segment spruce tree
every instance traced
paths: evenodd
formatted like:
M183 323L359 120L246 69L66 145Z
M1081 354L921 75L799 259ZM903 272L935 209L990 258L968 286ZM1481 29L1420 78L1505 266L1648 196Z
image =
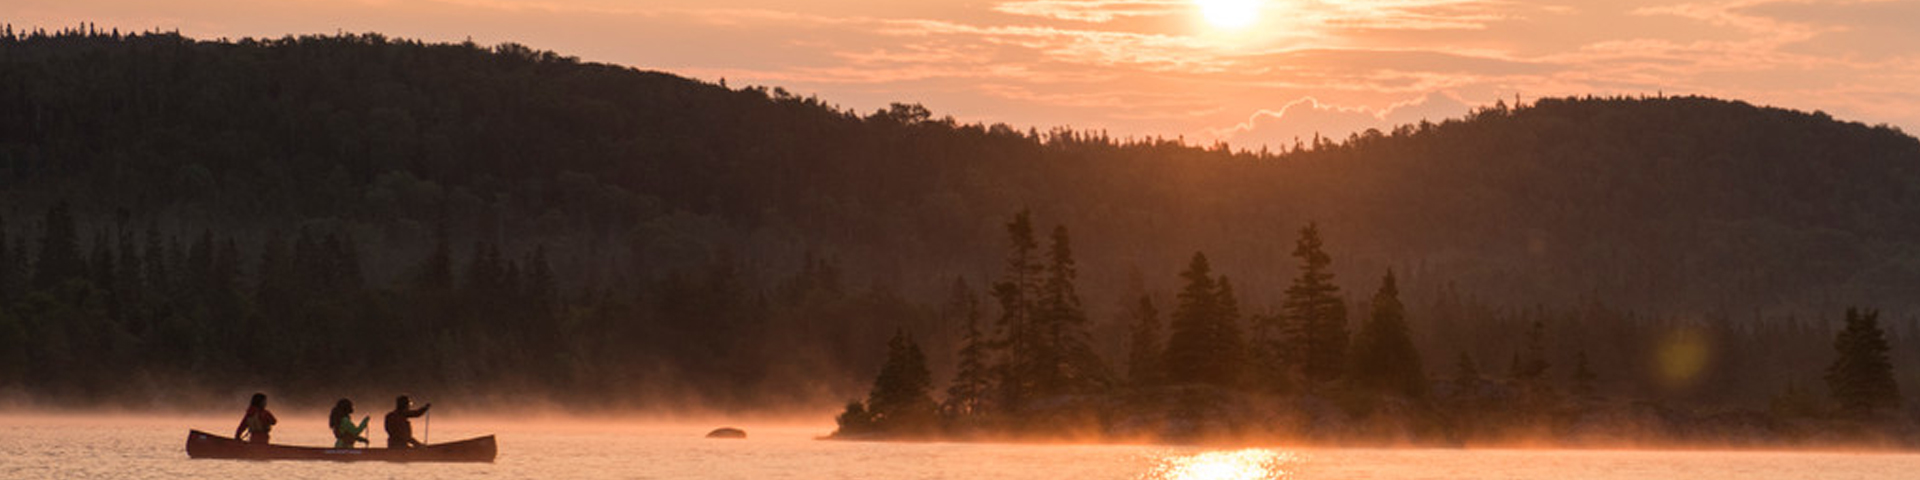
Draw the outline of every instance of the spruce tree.
M22 260L13 255L12 244L4 217L0 217L0 305L10 304L14 294L17 268L14 262Z
M1572 390L1576 395L1585 396L1592 396L1595 392L1594 382L1599 378L1590 368L1588 357L1585 351L1579 351L1576 357L1574 370L1571 377L1573 384Z
M1411 397L1423 396L1426 391L1426 379L1422 362L1410 338L1405 318L1405 309L1399 300L1395 276L1389 270L1372 301L1372 315L1362 327L1355 343L1355 370L1352 377L1356 385L1372 391Z
M166 251L163 245L163 237L155 220L149 220L143 235L144 244L142 256L143 268L143 278L146 284L144 290L157 298L162 297L171 290L171 280Z
M1220 275L1216 283L1217 288L1214 297L1213 315L1211 319L1211 331L1216 368L1220 373L1220 385L1234 386L1241 385L1244 362L1242 357L1244 346L1239 324L1240 318L1239 304L1231 281L1226 275Z
M1348 342L1346 305L1339 297L1339 288L1332 283L1333 275L1328 271L1332 258L1325 252L1316 224L1310 224L1301 230L1293 255L1301 261L1300 274L1286 291L1282 305L1286 344L1280 355L1294 368L1298 369L1309 388L1339 378L1346 363L1345 352Z
M1476 389L1481 379L1476 363L1469 353L1461 351L1456 361L1453 381L1457 390L1463 393Z
M7 227L4 216L0 216L0 305L8 304L11 297L13 278L13 260Z
M1203 254L1195 253L1188 268L1181 275L1187 283L1178 296L1179 302L1172 315L1164 362L1165 370L1169 383L1198 383L1226 387L1234 385L1238 365L1232 361L1230 340L1237 338L1237 332L1226 331L1232 325L1222 321L1220 288L1211 273L1210 265Z
M32 286L37 289L45 290L50 289L71 278L85 278L87 269L81 254L74 220L71 215L68 203L61 201L49 209L45 218L44 233L40 243L39 255L35 264Z
M931 397L931 375L927 368L924 354L910 336L900 329L888 342L887 359L873 385L867 403L867 411L871 414L875 427L881 430L899 433L924 431L932 426L936 407Z
M117 248L118 259L116 263L114 283L112 287L119 299L123 310L123 321L130 324L129 328L138 328L138 324L133 324L133 311L137 309L142 295L142 281L141 261L138 250L135 246L133 233L123 223L118 235Z
M1835 360L1827 369L1825 377L1831 395L1847 416L1867 416L1878 410L1894 408L1900 404L1900 395L1893 376L1892 367L1888 354L1889 348L1884 332L1878 324L1878 310L1860 311L1850 307L1846 313L1845 326L1837 335L1833 344L1836 354Z
M1091 346L1091 336L1087 329L1087 317L1075 287L1077 272L1067 228L1058 225L1052 233L1045 279L1039 294L1038 311L1032 316L1043 339L1035 346L1042 350L1037 354L1043 361L1039 366L1036 379L1040 392L1049 394L1070 393L1089 393L1106 384L1106 369Z
M1518 360L1515 370L1515 377L1521 380L1538 384L1542 380L1546 379L1546 373L1551 364L1546 360L1545 345L1545 330L1544 321L1536 320L1529 325L1525 340L1525 357Z
M1128 380L1132 385L1141 387L1156 386L1164 381L1163 362L1164 351L1161 340L1161 328L1157 310L1148 295L1141 295L1138 301L1128 310L1132 321L1130 332L1128 358Z
M986 364L988 349L987 340L979 324L979 299L963 277L956 277L949 302L949 310L961 319L962 329L955 376L947 392L947 398L942 410L950 416L966 417L985 413L991 378Z
M997 358L993 366L997 391L994 396L998 407L1009 413L1021 411L1036 387L1035 374L1042 359L1037 354L1042 348L1033 317L1035 298L1043 267L1036 259L1037 243L1034 238L1029 213L1023 209L1008 223L1009 249L1002 278L994 285L993 294L1001 308L1001 315L995 325L993 349Z

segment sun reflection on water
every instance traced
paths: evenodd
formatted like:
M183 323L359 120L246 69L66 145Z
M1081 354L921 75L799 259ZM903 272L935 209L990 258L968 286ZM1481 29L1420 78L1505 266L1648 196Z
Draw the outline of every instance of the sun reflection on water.
M1142 477L1143 480L1277 480L1294 478L1290 469L1301 461L1301 457L1291 452L1282 452L1265 449L1245 449L1236 451L1216 451L1187 455L1168 456L1161 458L1150 472Z

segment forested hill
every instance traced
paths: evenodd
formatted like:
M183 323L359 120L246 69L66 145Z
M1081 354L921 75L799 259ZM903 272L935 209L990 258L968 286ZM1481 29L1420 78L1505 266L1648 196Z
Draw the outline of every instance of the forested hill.
M1393 267L1417 314L1430 299L1462 294L1498 308L1593 303L1618 311L1685 317L1833 317L1848 304L1878 307L1910 319L1920 285L1920 142L1895 129L1710 98L1566 98L1466 112L1464 117L1252 154L1161 140L1117 140L1096 132L959 124L911 104L863 114L774 88L734 88L508 45L430 44L359 35L211 42L170 34L16 33L0 40L0 211L6 243L0 297L21 338L46 338L59 305L31 301L84 277L113 303L70 315L118 333L61 338L117 351L102 357L13 351L0 381L85 390L114 383L113 362L140 362L153 370L228 373L253 386L330 365L315 383L379 369L403 358L429 358L431 378L449 383L500 371L620 388L670 381L708 386L712 392L843 390L838 371L857 384L877 363L877 347L898 326L920 331L939 353L952 327L939 306L956 275L983 286L999 271L1007 219L1026 208L1043 227L1066 226L1072 234L1083 294L1098 324L1107 324L1124 296L1170 296L1186 258L1202 250L1236 283L1248 313L1272 311L1295 268L1289 255L1297 229L1317 221L1346 292L1363 292ZM95 376L38 372L51 363Z

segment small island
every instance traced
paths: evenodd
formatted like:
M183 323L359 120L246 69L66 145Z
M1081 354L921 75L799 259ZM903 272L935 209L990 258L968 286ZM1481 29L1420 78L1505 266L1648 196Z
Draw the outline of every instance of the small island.
M747 433L743 430L731 427L723 427L712 430L704 436L710 439L747 439Z
M1021 211L1007 225L1011 249L1003 277L991 288L1002 315L989 327L981 326L977 297L963 280L955 281L953 303L967 310L955 374L943 401L934 401L927 359L912 335L900 330L888 341L886 360L865 401L850 401L838 416L833 439L882 440L1079 441L1171 443L1278 443L1341 446L1503 446L1745 448L1805 447L1910 448L1920 445L1920 431L1902 405L1878 311L1847 308L1843 328L1831 342L1835 355L1823 378L1828 396L1792 382L1763 409L1666 403L1598 389L1601 378L1583 350L1570 366L1557 368L1549 362L1544 321L1516 322L1523 330L1504 375L1485 373L1471 354L1460 353L1447 376L1430 375L1414 343L1393 271L1387 271L1361 311L1367 313L1350 335L1347 307L1328 267L1333 262L1316 224L1303 226L1292 252L1300 266L1277 314L1243 317L1230 278L1214 274L1204 253L1195 253L1180 278L1184 282L1163 339L1153 298L1139 296L1123 374L1113 374L1094 351L1074 284L1076 268L1066 227L1056 227L1044 255L1038 249L1029 212ZM1678 328L1652 352L1653 376L1675 382L1696 381L1708 343L1696 329Z

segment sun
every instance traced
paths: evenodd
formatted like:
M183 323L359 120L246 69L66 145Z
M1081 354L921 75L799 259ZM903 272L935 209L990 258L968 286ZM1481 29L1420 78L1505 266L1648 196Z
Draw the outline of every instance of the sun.
M1210 24L1217 28L1228 29L1239 29L1250 25L1257 20L1260 5L1263 0L1192 0L1199 9L1202 17Z

